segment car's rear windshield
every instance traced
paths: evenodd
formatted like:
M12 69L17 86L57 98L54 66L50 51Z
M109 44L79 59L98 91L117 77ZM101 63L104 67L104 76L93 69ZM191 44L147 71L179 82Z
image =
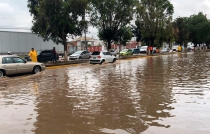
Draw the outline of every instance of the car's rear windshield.
M77 51L73 54L81 54L83 52L81 51Z
M94 55L100 55L100 52L99 51L95 51L91 54Z
M141 47L142 49L147 48L147 46L143 46Z
M127 52L128 50L129 49L126 49L122 50L122 52Z

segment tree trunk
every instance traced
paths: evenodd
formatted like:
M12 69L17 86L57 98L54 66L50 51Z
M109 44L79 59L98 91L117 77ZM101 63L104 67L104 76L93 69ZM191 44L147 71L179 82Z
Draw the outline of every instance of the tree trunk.
M68 50L67 52L67 46L66 39L67 41L66 37L67 36L63 37L63 41L64 49L64 61L68 61L68 52L67 54Z
M68 61L67 46L66 42L64 45L64 61Z
M111 48L111 41L108 41L107 51L109 51Z

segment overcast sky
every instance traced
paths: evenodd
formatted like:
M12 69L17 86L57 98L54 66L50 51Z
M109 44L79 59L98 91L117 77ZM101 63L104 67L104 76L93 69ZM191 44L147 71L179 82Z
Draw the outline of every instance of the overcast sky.
M32 22L32 17L31 17L27 7L27 0L0 0L0 30L4 30L3 29L8 31L9 29L13 31L29 31L29 30L32 25L31 20ZM182 17L188 17L191 15L196 14L200 11L207 15L208 19L210 19L210 0L171 0L171 2L174 6L174 13L173 18ZM96 38L97 36L97 30L91 28L89 29L90 33L87 35L90 37L92 36ZM17 29L12 29L14 28L19 28Z

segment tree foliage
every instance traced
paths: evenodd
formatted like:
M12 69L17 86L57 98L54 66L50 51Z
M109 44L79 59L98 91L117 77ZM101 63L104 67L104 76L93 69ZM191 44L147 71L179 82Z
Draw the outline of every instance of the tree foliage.
M117 39L115 40L119 41L116 43L121 44L125 46L130 40L133 36L133 34L130 27L123 27L117 31L117 38L116 36Z
M66 41L67 41L66 37L68 33L69 34L73 36L81 35L81 33L84 27L85 22L81 20L79 22L78 18L84 14L84 9L86 9L88 4L88 0L28 0L28 5L29 11L33 17L33 22L32 20L33 25L31 29L33 33L34 33L40 36L45 40L51 40L55 42L56 44L61 43L64 45L64 51L67 51L67 46Z
M136 38L137 43L138 42L142 41L142 23L138 22L140 21L135 21L135 25L131 25L131 29L133 33Z
M141 31L142 40L146 42L148 46L149 45L154 45L154 43L159 43L163 41L164 39L164 31L166 28L167 24L171 22L172 18L173 11L173 5L167 0L141 0L138 6L137 7L137 17L136 24L140 25L142 30Z
M97 28L99 32L99 38L104 41L108 43L108 49L112 48L111 47L111 43L115 41L118 42L122 34L121 30L129 24L133 18L134 9L136 1L136 0L91 0L91 9L90 13L91 19L91 24Z
M196 15L191 15L189 18L188 23L188 27L190 31L190 36L189 34L191 41L195 44L199 44L206 43L204 42L208 39L210 28L210 22L205 15L201 12L200 12Z
M188 28L188 18L184 17L179 17L178 19L177 17L175 21L174 19L173 25L175 33L175 41L176 43L181 45L181 47L184 43L186 45L189 41L189 34L190 32Z

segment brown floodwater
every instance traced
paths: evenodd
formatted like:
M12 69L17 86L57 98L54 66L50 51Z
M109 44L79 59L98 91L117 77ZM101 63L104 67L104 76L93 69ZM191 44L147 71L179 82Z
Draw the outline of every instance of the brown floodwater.
M188 53L183 53L153 57L124 60L118 61L114 64L92 65L87 64L56 67L52 67L37 75L28 75L3 78L0 81L0 134L95 134L189 134L195 134L199 133L206 134L210 134L210 53L206 52L190 52Z

